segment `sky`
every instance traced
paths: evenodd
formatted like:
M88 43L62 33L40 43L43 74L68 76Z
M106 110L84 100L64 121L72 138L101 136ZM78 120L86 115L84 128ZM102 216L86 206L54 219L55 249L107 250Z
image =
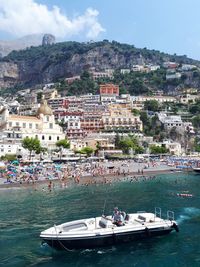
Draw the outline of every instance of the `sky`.
M50 33L56 36L57 41L77 41L84 42L92 40L95 41L106 39L110 41L114 40L123 43L133 44L136 47L153 49L172 54L183 55L200 60L200 18L199 14L200 8L200 0L100 0L0 0L0 40L9 40L21 37L25 35L37 33Z

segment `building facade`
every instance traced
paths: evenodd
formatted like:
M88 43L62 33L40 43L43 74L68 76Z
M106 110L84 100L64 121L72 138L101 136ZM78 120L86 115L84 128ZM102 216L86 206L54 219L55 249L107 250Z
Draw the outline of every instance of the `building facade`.
M65 134L63 132L62 128L57 124L56 124L54 116L52 111L50 107L48 106L46 101L43 101L40 106L37 112L36 116L30 116L10 115L7 109L0 110L0 129L3 134L6 135L8 141L15 142L21 142L23 138L28 137L38 138L40 141L42 146L47 147L55 147L55 143L60 140L65 138Z
M107 114L103 115L103 125L105 130L123 129L137 131L142 131L143 127L142 122L139 117L140 116L134 116L128 108L125 108L118 104L112 104L108 106L108 110Z

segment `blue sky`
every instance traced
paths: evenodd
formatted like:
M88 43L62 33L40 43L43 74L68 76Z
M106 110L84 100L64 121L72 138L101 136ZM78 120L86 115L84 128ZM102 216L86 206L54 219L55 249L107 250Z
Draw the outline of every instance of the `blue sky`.
M50 32L57 36L57 40L75 40L79 41L96 40L96 41L105 39L114 40L125 43L134 44L136 47L154 49L173 54L175 53L181 55L185 54L190 57L200 60L200 15L199 17L200 4L200 0L169 0L165 1L161 0L0 0L0 39L8 39L20 37L29 33Z

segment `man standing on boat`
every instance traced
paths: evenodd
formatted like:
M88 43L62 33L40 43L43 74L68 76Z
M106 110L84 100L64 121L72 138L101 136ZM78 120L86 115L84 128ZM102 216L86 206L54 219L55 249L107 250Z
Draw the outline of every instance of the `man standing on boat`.
M114 224L118 226L123 226L124 224L124 218L120 211L119 211L117 207L115 207L113 213L112 217L113 221L113 225Z

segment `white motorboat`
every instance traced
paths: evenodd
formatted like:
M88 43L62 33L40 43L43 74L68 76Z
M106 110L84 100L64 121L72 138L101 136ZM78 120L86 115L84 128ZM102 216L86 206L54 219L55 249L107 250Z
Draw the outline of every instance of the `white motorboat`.
M200 167L194 167L192 168L194 172L199 173L200 173Z
M161 219L161 208L156 208L154 213L140 212L129 214L126 218L122 226L113 225L112 216L104 216L93 218L77 220L61 224L62 225L56 225L40 233L40 238L45 242L52 247L56 249L67 249L65 250L74 249L79 249L94 248L122 243L144 238L149 238L154 236L163 235L167 234L174 230L177 232L179 231L177 223L174 219L174 213L170 211L167 212L167 219Z

